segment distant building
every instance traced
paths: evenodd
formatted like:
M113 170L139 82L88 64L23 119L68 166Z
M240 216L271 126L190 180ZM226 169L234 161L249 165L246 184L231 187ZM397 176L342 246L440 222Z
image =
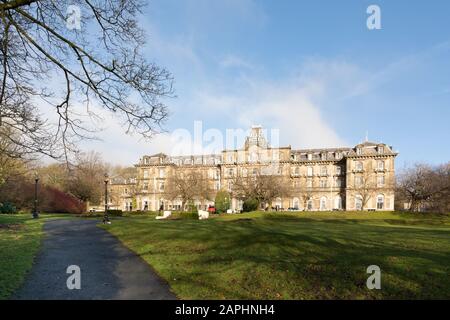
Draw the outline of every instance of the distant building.
M290 146L275 148L270 147L265 138L261 126L254 126L246 140L243 148L236 150L224 150L219 154L183 156L171 156L161 153L149 156L143 156L135 166L137 170L137 177L126 181L114 180L111 187L116 195L111 206L125 210L157 210L162 207L166 210L181 210L181 199L166 199L164 190L167 178L172 174L182 175L189 170L201 171L215 192L221 189L231 190L234 177L238 175L273 174L284 176L292 188L292 196L276 199L271 205L278 208L315 211L322 210L394 210L394 186L395 172L394 161L397 154L386 144L366 141L351 148L304 149L292 150ZM194 205L204 210L215 202L199 198L194 200ZM231 209L240 210L243 202L233 197Z

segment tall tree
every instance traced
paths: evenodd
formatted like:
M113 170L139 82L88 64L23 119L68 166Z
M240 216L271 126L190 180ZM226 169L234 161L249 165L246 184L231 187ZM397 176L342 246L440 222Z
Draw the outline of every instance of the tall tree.
M100 109L111 112L121 120L127 132L135 132L149 138L162 130L161 125L168 115L167 108L162 99L173 95L171 74L165 69L145 59L140 51L145 42L145 36L137 21L146 1L134 0L111 1L107 0L76 0L66 1L30 0L1 0L0 6L0 125L20 131L19 139L14 136L3 136L28 150L58 158L75 150L80 139L93 138L97 129L95 120L100 118ZM42 115L45 110L51 110L57 120L52 122Z

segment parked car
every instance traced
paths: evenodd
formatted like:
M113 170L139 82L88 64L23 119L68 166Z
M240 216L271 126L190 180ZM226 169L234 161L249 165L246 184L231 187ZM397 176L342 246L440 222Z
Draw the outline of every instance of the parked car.
M216 208L213 206L209 206L208 208L208 212L211 213L215 213L216 212Z

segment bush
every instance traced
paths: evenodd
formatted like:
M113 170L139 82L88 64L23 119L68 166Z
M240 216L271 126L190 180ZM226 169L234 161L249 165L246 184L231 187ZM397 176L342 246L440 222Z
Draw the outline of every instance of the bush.
M17 213L17 209L16 208L12 203L6 202L2 204L0 204L0 213L5 214L12 214Z
M108 215L113 216L122 216L123 214L122 210L118 209L109 209L108 211Z
M259 201L258 200L253 198L248 198L250 199L246 199L243 203L243 212L248 212L257 210L259 205Z
M215 203L216 213L222 213L227 211L231 207L230 194L226 191L222 190L218 192L215 199Z
M178 211L176 212L172 212L172 215L169 217L172 219L198 219L199 216L198 215L197 211L185 211L187 212L182 211Z
M40 204L38 201L39 210L43 212L54 213L69 213L78 214L82 213L86 210L84 202L81 201L72 195L66 193L62 191L55 188L46 186L42 186L39 194L39 198Z

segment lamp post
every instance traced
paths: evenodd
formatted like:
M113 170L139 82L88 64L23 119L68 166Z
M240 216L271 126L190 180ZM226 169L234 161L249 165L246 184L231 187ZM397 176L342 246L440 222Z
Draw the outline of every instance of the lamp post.
M104 207L105 205L104 212L104 216L103 223L110 223L108 215L108 188L107 186L109 181L107 172L104 176L105 177L104 181L105 185L105 198Z
M38 193L38 183L39 179L37 173L35 175L35 187L34 202L34 206L32 214L32 217L35 219L37 219L39 216L37 207L38 203L38 197L37 199Z

